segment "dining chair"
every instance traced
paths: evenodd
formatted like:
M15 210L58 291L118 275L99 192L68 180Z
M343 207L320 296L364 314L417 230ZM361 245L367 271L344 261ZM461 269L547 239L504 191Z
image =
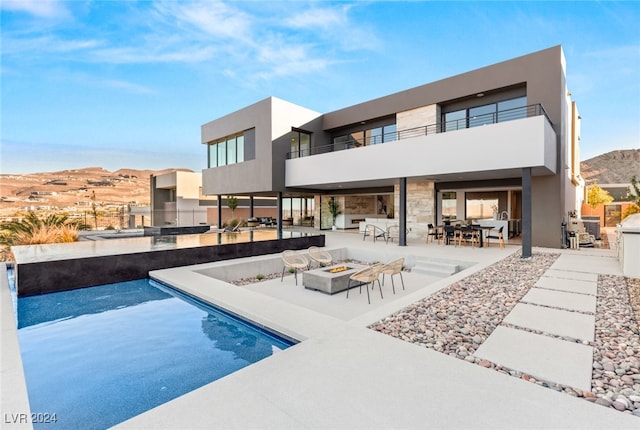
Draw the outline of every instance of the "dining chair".
M461 246L463 242L466 244L471 244L472 247L475 243L477 245L479 241L478 236L478 231L474 229L470 226L461 226L458 235L457 239L458 243L457 244Z
M456 233L455 226L448 225L444 225L443 228L444 231L443 236L443 245L447 245L451 244L452 240L455 244Z
M502 226L498 229L491 229L485 237L488 248L490 245L490 240L488 239L494 239L498 240L501 249L505 247L503 235L503 226Z
M427 229L427 233L425 242L428 243L429 241L433 242L434 238L438 240L438 244L439 243L442 237L442 232L432 224L430 223L429 222Z

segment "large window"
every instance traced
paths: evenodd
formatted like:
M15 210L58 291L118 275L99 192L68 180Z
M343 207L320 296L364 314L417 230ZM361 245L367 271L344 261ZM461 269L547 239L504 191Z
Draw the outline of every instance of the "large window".
M523 118L527 117L527 97L516 98L474 107L448 112L443 115L444 129L445 132L466 128L479 126Z
M384 126L376 127L363 130L354 131L348 134L333 137L333 142L335 149L339 150L366 145L373 145L397 140L397 132L396 124L389 124Z
M445 113L444 117L445 127L445 132L463 129L467 127L467 123L466 119L467 117L467 113L466 109L452 112Z
M294 225L303 225L313 221L314 207L314 198L282 198L282 219L292 219Z
M456 192L442 192L442 221L449 221L457 219L457 197Z
M499 213L507 209L508 192L504 191L497 191L495 192L468 192L465 197L466 209L466 218L475 220L478 219L489 219L493 218L495 212Z
M215 167L238 163L245 161L245 143L244 134L236 134L216 141L209 144L209 167Z

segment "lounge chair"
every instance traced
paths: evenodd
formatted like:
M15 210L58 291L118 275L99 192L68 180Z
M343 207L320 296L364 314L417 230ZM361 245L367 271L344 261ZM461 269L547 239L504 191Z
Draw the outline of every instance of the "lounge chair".
M387 242L387 240L386 231L381 228L376 226L372 224L366 224L365 227L363 237L363 241L365 240L367 236L372 236L373 238L374 244L376 240L376 239L380 238L386 242Z
M383 275L382 280L382 284L384 285L385 274L389 274L392 282L393 293L395 294L395 287L393 279L393 275L400 275L403 290L405 289L402 274L402 270L404 263L404 257L392 261L383 265L380 272Z
M209 228L211 229L205 233L239 233L241 232L240 228L240 224L236 224L238 225L232 226L234 227L226 226L222 228Z
M382 291L379 279L380 270L381 270L384 264L378 263L377 264L362 269L351 275L349 279L347 289L347 293L346 297L348 298L351 285L351 281L359 282L360 292L361 294L362 285L364 285L367 292L367 298L370 305L370 297L368 287L371 283L373 288L377 279L381 296L383 299Z
M333 259L330 253L316 246L312 246L308 248L308 252L310 259L308 268L310 268L312 262L316 262L320 267L325 266L331 265Z
M387 228L386 238L386 242L393 241L400 238L400 229L399 225L392 225ZM408 229L406 229L406 233L408 236Z
M287 268L294 270L294 275L296 284L297 286L297 272L299 269L302 270L308 269L310 263L307 258L303 255L295 251L289 250L284 250L281 256L284 264L281 279L281 283L284 277L284 273Z

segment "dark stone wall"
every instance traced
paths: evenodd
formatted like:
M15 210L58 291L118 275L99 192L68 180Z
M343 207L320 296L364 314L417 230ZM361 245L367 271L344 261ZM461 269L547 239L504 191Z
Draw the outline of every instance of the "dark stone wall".
M173 235L194 234L198 234L205 233L210 230L210 226L206 225L197 226L165 227L148 227L146 226L143 228L144 232L144 236L158 236Z
M17 296L26 296L144 278L148 277L148 272L154 270L239 258L278 253L287 249L302 250L312 246L324 247L325 243L325 235L312 235L285 239L226 244L188 248L82 258L18 264L16 270Z

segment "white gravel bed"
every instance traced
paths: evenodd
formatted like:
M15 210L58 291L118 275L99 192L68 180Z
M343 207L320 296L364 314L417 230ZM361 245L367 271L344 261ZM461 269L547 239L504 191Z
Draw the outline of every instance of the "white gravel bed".
M536 379L520 371L504 367L473 355L478 348L499 325L512 326L501 322L560 255L549 253L534 253L531 259L521 259L519 255L512 255L454 284L432 296L417 302L386 318L371 325L372 329L427 348L559 391L603 405L640 416L640 377L639 366L640 352L638 323L635 318L626 286L626 277L600 276L598 282L595 343L530 330L526 330L575 342L580 342L594 346L592 390L587 392L552 382Z

